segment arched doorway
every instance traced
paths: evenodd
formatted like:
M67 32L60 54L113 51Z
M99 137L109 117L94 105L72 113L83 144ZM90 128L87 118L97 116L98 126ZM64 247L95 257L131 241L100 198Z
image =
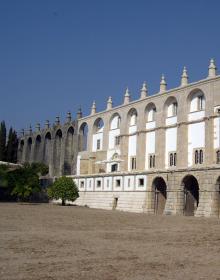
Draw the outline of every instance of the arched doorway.
M215 200L214 198L215 204L215 209L217 213L218 218L220 215L220 176L219 176L216 182L215 189Z
M188 175L183 179L182 184L184 188L184 202L183 207L184 215L189 216L194 216L194 215L199 203L199 185L197 179L192 175Z
M165 207L167 196L167 187L165 182L163 178L162 177L158 177L154 179L152 184L153 196L154 213L159 215L163 214Z

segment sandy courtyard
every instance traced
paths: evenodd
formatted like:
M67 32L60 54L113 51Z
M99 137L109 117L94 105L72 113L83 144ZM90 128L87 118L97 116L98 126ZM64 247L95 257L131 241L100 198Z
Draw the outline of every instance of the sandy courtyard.
M77 207L63 207L55 205L41 204L37 205L19 204L9 204L1 203L0 208L0 280L13 279L43 279L114 280L118 279L122 280L161 279L220 279L220 224L218 219L208 219L183 217L151 216L144 214L127 213L114 211L107 211Z

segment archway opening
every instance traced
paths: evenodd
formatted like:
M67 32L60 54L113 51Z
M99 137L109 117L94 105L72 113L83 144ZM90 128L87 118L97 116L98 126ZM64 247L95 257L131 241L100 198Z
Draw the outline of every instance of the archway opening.
M74 149L74 128L72 127L70 127L67 132L66 141L65 150L64 167L64 174L67 175L71 175L73 172L73 167Z
M87 123L83 123L80 127L79 132L79 151L86 151L87 149L88 131L88 127Z
M61 158L61 153L62 137L62 131L59 129L56 133L55 137L54 146L54 175L62 175L60 174L61 170L60 162Z
M194 216L196 210L199 204L199 185L197 179L192 175L187 175L183 180L182 182L184 187L184 206L183 204L184 215L189 216Z
M21 140L20 143L18 151L18 161L21 162L22 162L23 158L24 146L24 140Z
M219 176L216 182L215 191L215 197L214 201L216 202L216 206L215 206L217 211L217 215L219 218L220 214L220 176Z
M167 195L167 188L166 183L162 177L158 177L156 178L155 178L152 185L153 193L153 199L154 209L154 213L158 215L162 215L164 211L166 203Z
M38 162L41 161L40 154L41 139L41 137L39 134L36 138L35 143L34 159L34 161Z
M28 138L27 142L26 157L26 162L29 162L31 157L32 142L32 138L30 138L32 137Z
M45 136L44 146L43 161L43 162L49 166L50 162L51 152L51 134L49 131Z

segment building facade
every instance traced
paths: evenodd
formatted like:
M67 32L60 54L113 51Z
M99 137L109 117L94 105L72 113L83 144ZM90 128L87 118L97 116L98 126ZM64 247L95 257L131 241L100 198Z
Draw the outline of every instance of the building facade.
M78 185L80 192L80 196L76 203L80 205L87 205L91 207L151 213L164 214L207 216L219 216L220 197L220 77L216 73L217 69L212 59L209 66L207 78L194 83L188 83L188 77L186 69L184 68L179 88L168 90L164 76L162 76L159 93L148 97L147 85L144 83L140 93L140 99L131 102L128 88L124 96L124 103L120 106L112 107L112 98L108 98L106 111L96 113L96 106L94 101L89 116L84 117L79 113L76 121L72 122L68 121L63 127L57 124L51 129L47 127L41 132L29 133L20 139L19 154L20 161L29 161L42 160L50 165L50 175L57 176L64 174L71 175ZM42 141L41 148L38 148L37 139L40 134ZM69 132L70 127L72 132L71 137Z

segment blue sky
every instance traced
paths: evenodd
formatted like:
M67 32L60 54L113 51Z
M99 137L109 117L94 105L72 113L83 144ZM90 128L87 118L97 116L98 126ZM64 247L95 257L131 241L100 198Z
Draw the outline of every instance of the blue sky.
M187 0L183 1L177 0L107 0L61 0L0 0L0 95L1 99L0 120L4 120L18 130L22 128L28 128L31 123L34 128L38 121L43 126L46 118L53 122L58 114L64 120L67 110L71 111L74 117L80 104L84 114L88 114L93 100L96 100L98 112L105 108L108 96L112 96L114 105L118 105L122 102L125 89L127 85L132 93L132 99L137 99L143 81L147 82L150 95L158 92L161 75L164 72L169 89L178 86L183 66L187 67L190 81L195 81L206 77L210 58L215 58L217 64L220 68L220 0Z

